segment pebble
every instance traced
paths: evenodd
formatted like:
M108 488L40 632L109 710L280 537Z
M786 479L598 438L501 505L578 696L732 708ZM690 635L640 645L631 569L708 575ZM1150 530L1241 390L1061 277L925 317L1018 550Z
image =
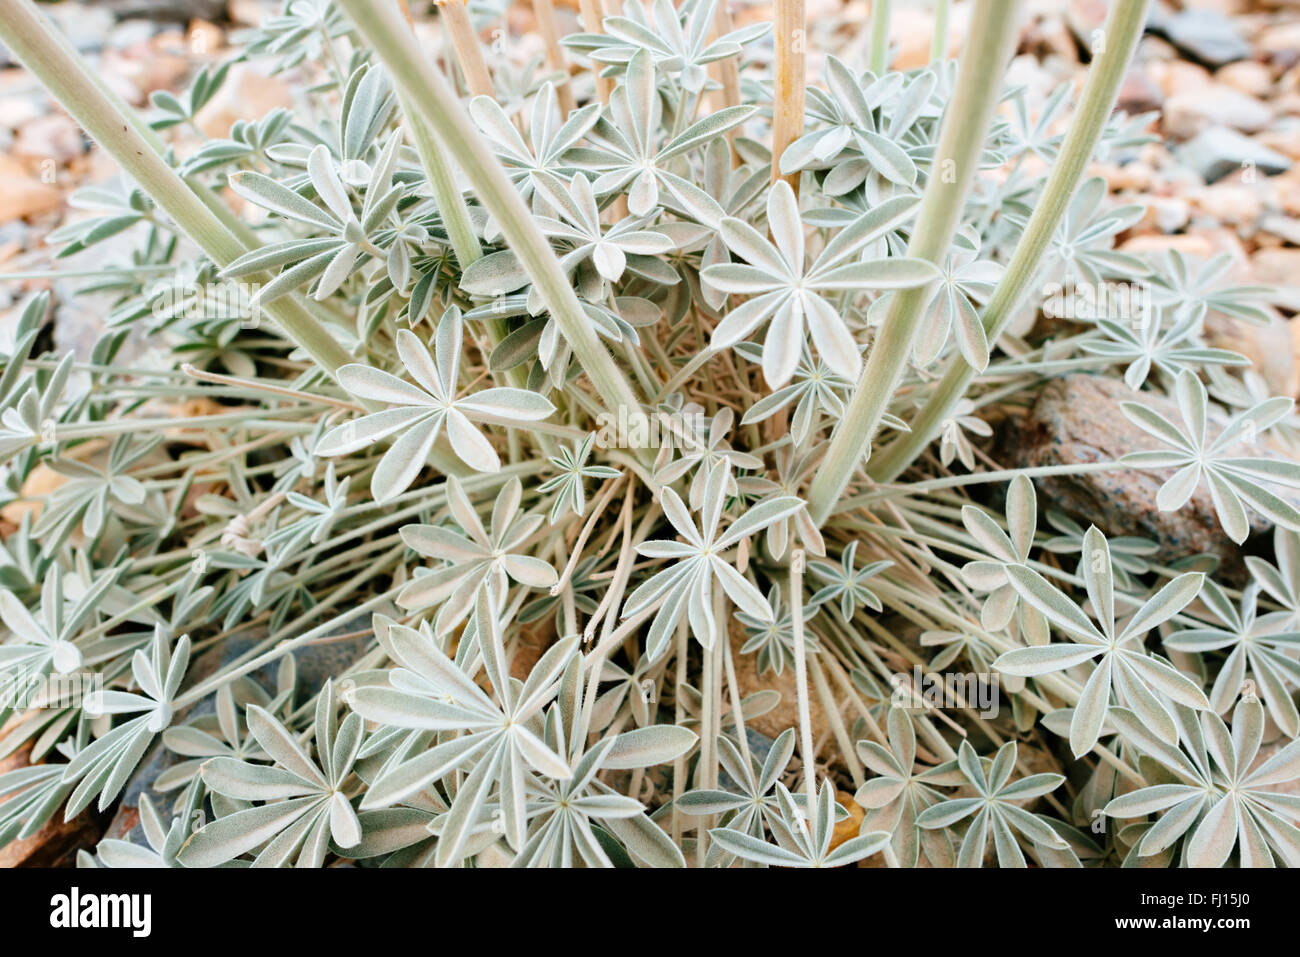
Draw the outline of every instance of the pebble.
M1217 67L1251 56L1251 47L1241 36L1232 20L1217 10L1196 5L1171 16L1155 16L1151 18L1150 28L1163 35L1180 50L1192 58L1211 67Z
M1273 74L1264 64L1251 60L1242 60L1223 67L1215 73L1215 80L1242 93L1255 98L1266 98L1273 89Z
M1164 102L1162 125L1165 134L1179 140L1189 139L1209 126L1226 126L1245 132L1258 132L1268 127L1273 118L1272 110L1259 100L1221 83L1210 83L1202 88L1171 96Z
M1199 173L1208 184L1235 172L1258 172L1267 175L1284 172L1292 167L1292 162L1288 157L1257 142L1235 130L1224 126L1214 126L1205 129L1176 150L1176 154L1182 163Z
M220 91L198 112L197 124L207 137L226 138L235 120L259 120L274 108L292 106L293 100L289 88L281 78L264 75L246 64L234 65Z
M86 152L88 144L77 124L64 113L51 113L35 119L23 125L15 140L12 151L15 155L39 163L52 158L59 166Z

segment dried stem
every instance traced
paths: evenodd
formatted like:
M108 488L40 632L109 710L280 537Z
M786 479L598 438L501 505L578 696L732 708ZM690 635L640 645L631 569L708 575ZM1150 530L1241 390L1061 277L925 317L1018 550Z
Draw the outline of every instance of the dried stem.
M784 178L797 192L799 173L783 177L780 173L780 158L788 147L802 135L805 113L805 75L806 53L805 0L776 0L775 18L774 97L774 115L772 161L772 183Z
M562 72L565 79L555 87L561 112L566 116L575 109L576 104L570 80L568 67L563 49L560 44L560 34L554 7L553 0L533 0L533 7L539 30L545 45L547 66L552 70Z
M603 14L601 6L601 0L579 0L579 8L585 32L593 34L603 34ZM598 98L602 104L608 104L614 85L612 80L601 76L602 65L593 61L592 68Z
M813 744L808 680L807 655L803 613L803 577L805 554L801 548L792 552L789 577L790 604L792 619L793 643L801 753L804 764L804 781L808 802L808 813L811 814L816 801L815 750Z
M468 15L466 0L436 0L470 96L493 96L495 91L479 40Z

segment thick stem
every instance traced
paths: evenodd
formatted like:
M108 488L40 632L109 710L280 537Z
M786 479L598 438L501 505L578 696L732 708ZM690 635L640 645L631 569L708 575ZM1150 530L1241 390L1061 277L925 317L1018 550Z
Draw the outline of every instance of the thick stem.
M405 94L399 93L399 101L436 204L442 217L459 267L463 270L482 256L482 248L471 222L467 202L455 182L454 173L442 148L421 118L410 108Z
M873 0L871 9L869 58L868 69L877 76L883 75L889 64L889 50L891 7L891 0Z
M468 90L471 96L493 96L495 91L479 41L468 14L466 0L438 0L437 5L452 44Z
M1036 204L1005 273L981 316L989 343L1001 336L1012 317L1016 315L1038 271L1044 254L1082 178L1112 110L1129 63L1143 30L1149 0L1116 0L1104 29L1105 45L1094 56L1074 118L1043 192ZM957 356L929 399L910 424L912 430L890 444L869 467L868 472L876 481L893 481L936 437L978 373Z
M106 93L84 63L61 42L29 0L0 0L0 39L87 132L211 260L224 267L250 250L215 211L164 161L153 142L143 136L138 122ZM286 297L263 307L285 333L329 373L354 360L299 303Z
M787 148L802 135L805 115L805 87L806 51L805 0L776 0L773 73L774 85L774 113L772 163L772 182L783 179L797 188L798 174L782 177L779 170L780 158Z
M420 50L394 4L372 0L341 0L341 4L391 73L409 103L461 166L484 206L495 217L509 245L524 266L608 410L615 413L620 407L638 411L641 406L625 376L594 332L546 237L541 233L520 196L445 80Z
M935 0L934 29L932 40L930 59L932 63L939 62L947 59L948 45L948 25L950 9L950 0Z
M1015 43L1019 0L978 0L972 15L972 30L960 61L955 93L946 110L933 165L906 255L939 264L945 257L958 224L982 154L987 132L1001 92L1003 73ZM810 512L815 522L823 523L868 452L872 439L904 373L916 339L930 288L922 287L893 293L883 322L862 375L845 414L834 431L829 448L810 489Z

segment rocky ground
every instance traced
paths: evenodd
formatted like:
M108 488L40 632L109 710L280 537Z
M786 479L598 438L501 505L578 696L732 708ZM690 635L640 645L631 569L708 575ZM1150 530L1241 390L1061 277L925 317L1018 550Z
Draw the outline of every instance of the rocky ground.
M1185 0L1181 7L1159 0L1121 95L1121 107L1134 114L1151 112L1161 142L1098 165L1116 195L1148 204L1149 214L1122 241L1129 251L1174 248L1203 259L1220 252L1231 255L1234 280L1277 286L1277 305L1286 318L1300 308L1300 0ZM113 177L115 169L58 107L0 49L0 274L26 274L50 270L53 252L42 243L47 234L69 218L85 215L66 202L74 188ZM200 66L225 59L229 34L275 11L276 4L262 0L200 0L169 4L140 0L42 5L118 94L143 109L152 90L179 90ZM1011 76L1043 99L1062 83L1081 84L1089 45L1107 7L1105 0L1029 0L1030 11ZM268 77L254 64L241 64L214 101L205 106L198 124L205 136L224 136L234 120L257 118L273 107L292 104L294 76ZM811 82L821 74L821 50L839 50L851 56L865 45L869 0L809 0ZM1227 326L1220 333L1258 362L1275 393L1300 394L1290 318L1266 330ZM926 62L931 31L928 2L895 3L893 38L896 66L909 67ZM523 61L541 51L529 5L515 3L508 14L506 52ZM50 279L5 280L0 276L0 335L17 314L14 305ZM94 303L76 309L91 326L80 327L74 314L55 330L59 344L85 351L94 342ZM957 51L968 26L969 3L956 2L951 20L950 44ZM114 246L60 263L66 271L93 268ZM739 21L769 16L765 3L735 4ZM577 30L576 0L560 5L562 25ZM55 293L72 293L76 279L55 281ZM55 295L66 313L71 295Z
M1180 5L1159 1L1121 94L1121 107L1133 114L1148 114L1160 141L1099 162L1096 168L1122 200L1147 204L1148 214L1120 240L1120 248L1131 252L1176 249L1200 260L1227 253L1233 281L1273 286L1277 320L1263 328L1217 319L1214 342L1250 355L1274 394L1300 396L1300 110L1300 0L1188 0ZM86 213L68 205L74 189L113 178L115 166L0 48L0 346L11 332L21 304L37 289L54 288L54 345L88 355L110 299L73 296L89 271L104 261L126 261L132 246L127 236L57 263L44 241L53 229ZM142 109L155 89L178 91L201 66L227 59L229 36L279 7L265 0L204 0L168 4L122 0L112 3L59 3L42 5L116 93ZM1041 101L1063 84L1081 84L1089 50L1107 6L1106 0L1028 0L1030 10L1011 74ZM1097 380L1079 376L1050 384L1032 415L1045 440L1023 444L1025 465L1112 455L1126 421L1105 414L1118 397L1095 393ZM268 76L258 63L237 65L225 87L197 118L202 136L223 137L235 120L259 118L275 106L292 106L296 76ZM1059 505L1075 501L1077 510L1128 508L1135 524L1129 531L1187 551L1215 551L1220 544L1206 521L1179 528L1146 526L1151 490L1141 490L1142 507L1124 505L1131 490L1063 485L1051 491ZM811 83L822 74L821 51L832 50L853 58L865 47L869 0L808 0ZM96 842L107 822L86 818L0 850L0 865L65 863L71 850ZM895 3L893 42L897 67L922 66L928 57L931 26L927 1ZM512 58L527 59L541 51L531 10L525 2L511 5L506 48ZM957 2L951 20L950 46L957 51L968 27L969 3ZM732 4L740 22L771 16L766 3ZM576 0L561 3L562 29L576 30ZM786 728L793 721L775 712L758 730ZM23 762L21 753L0 761L0 773ZM1092 410L1088 423L1070 415L1081 405ZM790 708L795 696L773 679ZM821 734L829 734L824 715L817 714ZM747 676L746 684L758 691L763 682ZM134 824L118 821L118 833Z

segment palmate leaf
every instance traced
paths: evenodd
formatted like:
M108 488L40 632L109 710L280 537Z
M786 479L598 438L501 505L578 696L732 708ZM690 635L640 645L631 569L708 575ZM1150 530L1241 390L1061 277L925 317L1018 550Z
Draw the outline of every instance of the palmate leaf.
M461 861L476 824L478 812L491 793L497 793L506 841L516 850L523 846L527 827L526 776L536 773L557 780L567 780L574 774L568 762L540 737L540 710L558 693L557 681L578 647L579 635L570 636L549 649L532 671L528 682L516 692L508 676L500 621L487 596L480 593L475 606L474 631L492 695L477 686L465 672L430 641L414 630L395 625L389 626L387 642L403 667L390 674L391 687L362 687L352 695L357 714L395 727L459 731L465 733L387 768L370 786L361 806L369 810L403 801L446 775L473 762L443 822L436 857L442 867Z
M1291 630L1291 613L1284 611L1257 615L1258 585L1253 583L1244 591L1239 612L1215 582L1207 582L1202 599L1219 620L1219 625L1175 632L1164 639L1165 646L1176 651L1208 653L1227 650L1227 657L1221 664L1209 696L1210 706L1221 715L1227 713L1248 681L1252 681L1275 723L1290 737L1300 736L1300 718L1289 689L1300 682L1300 668L1287 652L1300 644L1300 632Z
M713 588L719 585L740 610L765 621L772 619L772 612L760 590L719 555L743 540L790 516L805 506L803 501L790 495L769 500L751 509L724 530L719 528L730 471L728 460L722 459L710 469L703 497L703 506L698 526L678 494L667 486L661 490L661 503L666 517L685 542L655 539L637 546L638 553L655 559L672 558L675 563L641 584L626 598L621 615L624 619L654 612L654 619L647 636L646 652L652 663L666 653L671 635L680 621L687 618L698 642L711 649L721 630L713 611Z
M786 385L797 366L806 328L820 355L835 373L856 382L862 366L858 347L844 320L823 294L906 288L924 285L940 275L929 262L903 257L855 262L856 254L914 216L919 205L913 196L887 200L843 229L822 250L811 265L805 266L805 236L795 194L788 184L780 180L771 187L767 202L768 225L773 237L771 243L747 223L731 217L722 220L720 233L728 248L749 265L727 263L709 266L701 274L702 281L721 292L756 297L731 310L713 331L712 347L716 349L731 347L771 320L763 352L763 368L768 384L774 388Z
M474 606L480 593L485 594L495 607L502 607L510 582L536 588L548 588L557 582L557 574L550 564L523 549L542 523L541 515L519 513L523 487L517 478L509 481L501 489L492 508L490 530L485 530L459 481L451 477L446 486L449 510L465 534L460 536L446 528L432 525L406 525L399 531L404 543L422 556L449 563L430 574L418 577L403 588L396 601L404 608L419 609L438 606L434 631L443 635L462 622Z
M887 719L888 749L875 742L861 741L857 742L857 752L865 767L878 776L867 780L854 796L855 802L868 809L862 825L862 831L881 830L890 832L892 849L902 867L916 867L922 855L934 866L952 866L956 858L948 829L919 828L918 819L922 812L943 800L939 786L956 786L964 777L954 761L916 771L916 736L908 713L900 708L891 708Z
M780 813L777 844L769 843L749 833L728 828L713 828L709 836L726 852L751 862L766 866L804 868L816 868L848 866L883 850L889 844L890 836L887 832L871 832L851 838L832 851L830 847L837 814L840 810L834 799L834 789L830 782L823 782L812 808L798 804L788 790L779 781L775 786Z
M406 490L426 464L436 440L445 432L455 455L475 470L491 472L500 469L499 456L473 421L515 422L544 420L554 412L554 406L542 396L526 390L507 387L491 388L457 399L462 342L462 317L455 307L442 315L432 347L426 346L411 330L402 329L397 332L397 350L405 369L417 385L378 369L354 363L339 369L339 383L353 395L365 401L387 403L394 407L334 427L320 439L316 454L335 457L356 451L397 434L372 475L370 490L376 501L384 502Z
M360 715L350 714L341 724L337 722L337 700L330 680L318 697L315 723L316 755L314 759L282 722L257 705L247 708L248 729L275 765L261 765L224 757L213 758L202 767L203 782L213 791L235 801L267 803L238 810L201 827L184 843L177 856L186 867L216 867L259 848L252 866L280 867L296 861L299 866L321 867L331 842L344 849L358 845L362 836L360 820L343 790L352 772L363 742L364 729Z
M1231 729L1211 710L1197 715L1182 707L1178 712L1182 750L1154 745L1136 715L1119 709L1115 714L1120 734L1164 766L1180 783L1151 785L1115 798L1104 808L1108 817L1133 818L1153 813L1161 815L1134 850L1141 858L1159 854L1183 838L1182 856L1187 866L1221 868L1236 850L1241 867L1272 867L1279 862L1290 868L1300 864L1300 814L1292 795L1269 790L1300 778L1300 742L1291 742L1253 770L1264 733L1264 710L1257 697L1247 693L1234 710Z
M1014 741L1003 744L987 767L968 742L963 740L956 763L978 798L953 798L931 806L917 815L916 825L924 829L947 828L974 815L967 828L957 859L957 867L982 867L988 841L992 837L1000 867L1026 867L1026 861L1017 838L1017 834L1038 851L1066 849L1067 843L1040 818L1024 810L1018 803L1049 793L1063 783L1064 776L1042 772L1011 782L1016 763L1017 747Z
M1071 748L1077 757L1092 750L1101 734L1114 695L1140 715L1164 742L1176 743L1178 734L1175 718L1165 700L1200 710L1210 703L1198 685L1166 663L1150 656L1141 641L1144 635L1175 616L1196 598L1204 581L1203 573L1186 572L1164 585L1119 629L1116 624L1111 557L1105 537L1093 526L1085 536L1080 563L1096 624L1066 595L1032 569L1020 564L1005 566L1010 583L1022 599L1042 613L1051 625L1076 639L1075 643L1057 643L1007 651L994 662L994 667L1008 675L1032 677L1069 669L1094 659L1099 659L1081 692L1069 727Z
M1205 387L1190 370L1181 371L1176 379L1175 394L1183 424L1181 428L1155 410L1135 402L1120 404L1129 420L1170 449L1130 453L1120 460L1139 468L1174 468L1178 469L1159 490L1156 504L1163 512L1181 508L1204 479L1208 487L1217 516L1226 534L1240 545L1251 531L1245 507L1249 506L1277 525L1300 532L1300 510L1264 487L1264 483L1300 489L1300 465L1283 460L1232 454L1236 445L1257 443L1260 434L1290 413L1294 404L1290 398L1273 398L1260 403L1236 415L1213 440L1208 435L1208 397Z

